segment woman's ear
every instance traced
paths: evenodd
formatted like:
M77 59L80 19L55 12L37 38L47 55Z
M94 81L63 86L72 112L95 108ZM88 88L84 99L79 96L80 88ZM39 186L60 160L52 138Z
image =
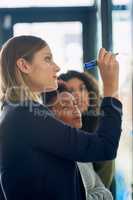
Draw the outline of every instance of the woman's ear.
M17 66L21 72L26 73L24 74L29 74L31 72L32 68L32 67L29 62L28 62L23 58L19 58L16 62Z

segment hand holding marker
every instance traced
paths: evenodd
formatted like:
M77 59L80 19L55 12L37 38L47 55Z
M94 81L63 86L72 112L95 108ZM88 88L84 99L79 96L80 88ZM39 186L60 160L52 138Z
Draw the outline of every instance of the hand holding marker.
M84 63L84 68L87 70L91 69L98 65L96 58L95 60L92 60L86 63ZM120 53L114 53L113 55L115 56L119 54Z

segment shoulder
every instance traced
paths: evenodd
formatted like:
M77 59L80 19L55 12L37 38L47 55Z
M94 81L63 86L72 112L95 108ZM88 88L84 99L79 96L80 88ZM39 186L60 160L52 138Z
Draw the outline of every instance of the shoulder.
M12 131L15 132L21 132L21 130L26 131L26 132L36 125L37 120L38 121L40 121L44 122L44 119L47 118L48 115L52 117L52 113L44 106L37 103L36 104L33 102L25 102L22 104L23 103L13 104L6 104L3 109L1 113L0 120L0 130L3 132L8 131L8 133Z
M3 110L1 114L1 116L6 116L14 118L18 117L19 119L19 115L21 118L23 115L28 116L32 115L41 117L43 114L47 115L51 115L52 117L52 114L46 106L44 106L37 102L31 101L24 101L26 102L13 103L9 103L5 105Z

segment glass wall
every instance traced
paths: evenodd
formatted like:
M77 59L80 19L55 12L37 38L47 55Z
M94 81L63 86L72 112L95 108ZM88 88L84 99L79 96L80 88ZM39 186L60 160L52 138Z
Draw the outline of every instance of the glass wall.
M112 3L115 5L126 5L130 3L130 0L112 0Z
M113 48L114 52L119 52L118 61L119 59L120 67L120 97L123 103L123 124L122 128L123 130L122 137L120 143L118 155L116 163L116 168L117 188L117 199L120 200L127 200L131 199L131 185L133 177L132 174L132 169L133 171L132 164L132 144L133 140L132 123L132 72L133 64L132 66L133 61L131 43L132 45L131 38L131 14L130 3L132 3L128 0L124 0L118 1L119 0L114 0L113 3L116 4L120 4L118 5L124 4L126 5L128 9L126 10L114 10L112 14L113 20Z

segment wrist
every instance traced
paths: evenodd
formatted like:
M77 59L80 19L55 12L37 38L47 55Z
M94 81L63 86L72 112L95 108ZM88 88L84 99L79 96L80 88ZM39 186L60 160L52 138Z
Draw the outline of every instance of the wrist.
M105 97L113 97L119 99L119 94L117 86L116 88L111 88L113 89L106 87L108 88L104 88L103 95Z

